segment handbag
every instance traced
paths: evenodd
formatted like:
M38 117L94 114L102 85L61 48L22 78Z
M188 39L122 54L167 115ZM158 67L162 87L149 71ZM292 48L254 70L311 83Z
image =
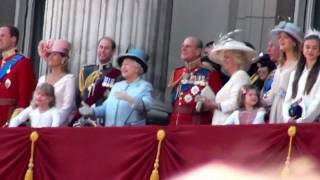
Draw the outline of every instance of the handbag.
M165 107L165 106L162 102L158 101L154 102L148 110L147 110L143 101L142 102L142 103L146 120L146 124L149 125L160 125L164 126L169 124L169 118L171 111Z

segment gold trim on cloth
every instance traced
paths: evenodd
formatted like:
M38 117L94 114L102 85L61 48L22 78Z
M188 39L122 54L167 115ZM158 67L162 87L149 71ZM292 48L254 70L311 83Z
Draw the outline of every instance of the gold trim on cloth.
M161 144L165 137L165 131L163 129L159 129L157 133L157 139L159 142L158 141L157 153L154 165L154 168L150 177L150 180L158 180L160 179L158 170L159 166L160 153L161 149Z
M291 158L292 148L292 144L293 138L296 134L296 126L290 126L288 130L288 136L290 137L289 142L288 152L287 157L285 162L285 166L282 171L281 174L281 178L284 180L285 180L289 179L290 171L290 167L289 169Z
M37 131L33 131L30 136L31 144L31 152L29 161L28 168L25 175L24 180L33 180L33 176L34 158L35 144L39 137L39 135Z

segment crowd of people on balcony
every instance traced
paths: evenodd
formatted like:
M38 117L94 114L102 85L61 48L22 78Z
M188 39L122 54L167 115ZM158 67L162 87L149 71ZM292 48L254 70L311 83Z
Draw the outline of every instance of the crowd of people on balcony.
M320 80L319 76L320 64L320 32L313 29L307 30L305 35L294 23L282 21L271 30L266 53L258 53L250 43L237 40L233 37L240 31L236 30L219 37L215 42L211 41L204 48L202 41L194 36L186 37L182 43L180 50L180 57L184 65L174 70L168 83L168 90L171 94L172 111L166 119L169 125L227 125L281 123L304 123L317 122L320 115ZM148 113L152 108L155 101L153 95L153 85L142 78L148 69L148 56L144 50L135 48L130 49L118 57L116 61L119 68L113 66L111 61L117 45L111 37L102 37L97 44L97 56L99 64L83 65L79 73L79 82L76 84L76 76L69 71L70 52L73 45L65 39L59 39L39 42L38 49L39 56L48 66L48 73L36 80L31 60L19 53L16 46L19 40L19 30L15 27L6 25L0 27L0 50L2 54L0 62L0 127L17 127L23 124L34 127L93 126L131 126L148 124Z

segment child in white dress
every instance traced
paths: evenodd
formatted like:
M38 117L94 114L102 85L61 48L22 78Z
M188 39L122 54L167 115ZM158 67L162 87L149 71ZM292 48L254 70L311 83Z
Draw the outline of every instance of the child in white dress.
M303 55L299 61L295 70L291 73L287 92L283 106L283 117L285 122L296 123L309 123L313 122L319 118L320 112L320 32L315 30L309 30L307 34L304 39L303 48ZM300 107L299 114L297 109L293 107Z
M238 96L238 105L239 109L233 112L227 119L224 123L224 125L229 125L250 124L262 124L264 123L265 111L260 105L259 91L258 90L255 86L248 84L249 85L244 85L240 90Z
M15 117L10 120L9 127L16 127L18 126L29 119L31 123L31 127L37 128L48 127L56 127L60 126L60 117L59 112L57 108L55 108L55 102L54 87L51 85L47 83L43 83L37 87L34 93L33 99L29 107L28 107L22 111L19 115Z

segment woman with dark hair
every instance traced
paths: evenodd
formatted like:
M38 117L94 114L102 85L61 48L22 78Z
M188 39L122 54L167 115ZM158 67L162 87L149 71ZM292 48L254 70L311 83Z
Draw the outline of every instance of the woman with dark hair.
M269 122L272 123L284 123L282 112L283 103L286 95L290 74L295 68L300 57L301 51L301 44L303 40L303 34L299 27L292 23L283 21L271 31L278 36L279 43L280 47L280 57L276 71L274 77L271 88L263 97L265 105L271 105L270 115Z
M260 55L259 55L257 63L256 61L257 69L257 70L255 74L257 77L255 81L251 81L251 84L257 87L259 91L263 91L261 92L264 93L270 90L272 82L273 79L273 74L271 74L276 67L276 65L270 60L270 56L267 54L262 54ZM272 77L270 77L271 75Z
M319 74L320 68L320 34L318 31L314 31L310 30L307 34L304 39L303 48L303 55L300 60L297 66L296 70L291 73L288 89L283 106L283 117L286 122L296 122L301 123L308 122L312 122L317 119L320 114L320 78Z

